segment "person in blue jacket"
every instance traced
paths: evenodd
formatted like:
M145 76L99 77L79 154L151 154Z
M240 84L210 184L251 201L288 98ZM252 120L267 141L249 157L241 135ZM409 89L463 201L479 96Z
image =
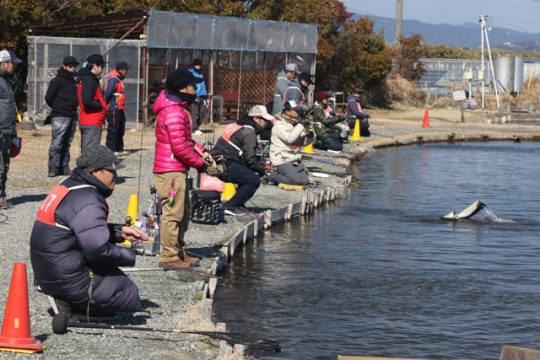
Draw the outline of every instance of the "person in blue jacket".
M133 266L135 262L135 255L129 248L114 245L127 239L131 241L147 237L143 231L132 227L108 223L109 209L106 200L113 192L117 175L116 171L118 160L111 150L102 145L90 145L77 160L77 166L70 176L58 184L39 206L30 241L30 253L32 266L37 284L45 294L52 296L62 307L64 312L85 314L91 312L105 313L138 311L141 305L137 286L118 268L122 266Z
M207 113L208 97L204 80L204 76L201 72L202 68L202 61L197 58L192 61L192 66L188 67L188 69L195 77L199 79L203 79L203 81L196 83L196 92L197 98L191 106L192 126L192 130L194 135L201 135L203 134L199 127L204 121L204 119Z

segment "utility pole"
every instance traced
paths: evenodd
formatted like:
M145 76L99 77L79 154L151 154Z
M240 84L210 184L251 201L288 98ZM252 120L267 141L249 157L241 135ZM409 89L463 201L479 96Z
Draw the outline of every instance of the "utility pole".
M402 31L403 13L403 0L396 0L396 10L395 31L395 43L398 44L400 39L402 35Z
M497 105L497 109L500 109L500 105L498 88L497 81L495 75L492 56L491 51L488 34L489 29L487 25L487 20L486 22L487 16L482 14L480 17L480 21L482 32L483 40L485 37L489 59L493 81L493 85L496 98ZM483 53L483 41L482 43L482 55ZM482 66L483 64L483 55L482 57Z

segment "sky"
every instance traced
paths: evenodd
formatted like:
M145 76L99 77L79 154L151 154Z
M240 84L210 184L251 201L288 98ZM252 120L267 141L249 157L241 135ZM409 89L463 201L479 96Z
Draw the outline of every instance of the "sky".
M456 25L467 23L476 23L481 14L488 15L488 24L493 27L503 27L517 31L533 33L540 33L540 0L403 0L403 14L404 19L418 20L423 22L435 24L445 23ZM372 15L395 18L396 0L342 0L349 11L365 15Z

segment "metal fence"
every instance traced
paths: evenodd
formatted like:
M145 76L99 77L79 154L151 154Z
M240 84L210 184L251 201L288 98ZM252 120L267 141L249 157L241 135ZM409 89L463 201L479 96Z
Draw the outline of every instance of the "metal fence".
M44 99L49 82L55 77L64 57L70 55L76 57L82 65L88 56L95 53L103 54L118 41L114 39L80 38L48 37L41 36L29 36L28 72L27 81L27 95L28 115L33 119L44 118L50 110ZM141 49L146 43L141 40L123 40L120 44L112 49L105 57L107 63L102 76L102 80L108 72L113 69L116 63L120 61L126 61L130 68L124 81L125 86L126 102L125 112L127 121L133 125L139 122L140 116L140 93L143 82L141 78Z

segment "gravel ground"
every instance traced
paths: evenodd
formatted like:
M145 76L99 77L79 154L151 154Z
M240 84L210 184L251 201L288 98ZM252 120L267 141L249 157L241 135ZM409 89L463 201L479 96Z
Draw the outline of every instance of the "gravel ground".
M147 333L126 331L73 329L68 335L54 335L51 329L51 317L47 314L48 304L45 296L29 285L30 312L32 335L45 342L46 348L43 353L33 357L52 359L104 359L215 359L218 353L217 342L199 336L174 334ZM15 207L1 212L8 219L0 224L0 300L0 307L4 307L14 262L27 262L29 283L33 277L29 259L29 239L37 207L58 180L46 178L46 161L50 129L20 132L25 140L23 152L20 159L13 160L8 182L8 194ZM383 114L371 120L372 137L363 139L362 143L350 144L339 154L316 151L316 155L310 155L305 164L312 171L333 174L328 178L316 178L318 183L312 190L316 191L324 186L340 186L351 162L359 154L372 151L374 147L416 142L416 136L424 136L426 141L446 138L447 134L454 133L457 139L490 134L490 138L511 138L515 136L540 140L540 130L539 126L497 125L486 124L482 118L477 122L469 123L451 122L449 118L459 119L459 111L455 111L443 120L432 121L431 128L421 129L423 110L418 109L418 121L382 118ZM204 281L192 274L165 272L144 272L129 274L138 286L146 308L144 312L121 318L119 322L146 325L152 327L209 330L213 327L197 310L201 298ZM134 131L126 135L126 147L132 153L122 158L126 167L120 172L121 180L109 201L111 219L117 223L123 220L130 194L137 193L139 181L139 162L141 162L140 193L140 213L149 206L150 196L148 188L152 181L151 169L153 158L153 131L144 131L143 150L139 151L141 141L140 132ZM237 232L249 219L228 219L228 223L217 226L191 224L186 239L191 249L209 254L213 252L213 247ZM303 192L281 190L274 186L266 185L261 187L248 206L257 209L279 208L301 199ZM137 267L156 267L158 259L154 257L137 257ZM0 352L0 358L22 358L26 356ZM78 156L79 141L76 137L72 151L73 158ZM209 267L212 262L208 259L203 261L202 268Z

